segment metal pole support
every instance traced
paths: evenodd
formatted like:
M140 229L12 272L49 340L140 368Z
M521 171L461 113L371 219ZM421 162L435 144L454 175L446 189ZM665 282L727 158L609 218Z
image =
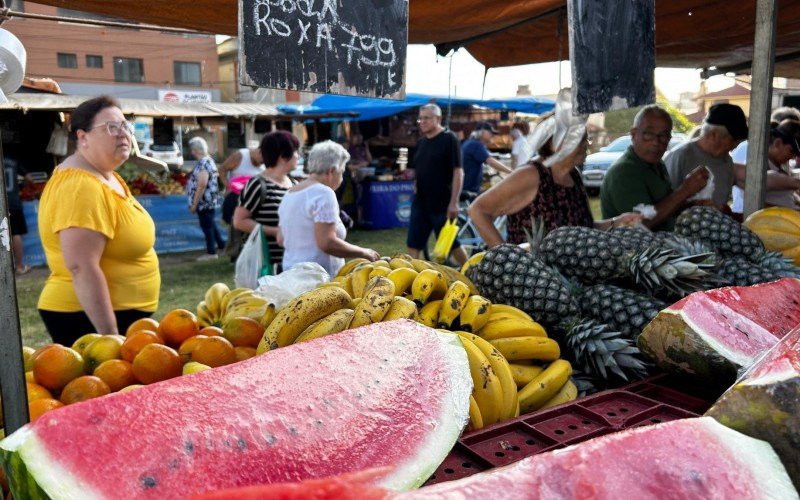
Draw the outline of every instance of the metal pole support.
M767 152L769 145L769 116L771 112L777 24L777 0L757 0L755 26L754 53L753 55L747 165L744 206L744 218L764 207L766 191L767 163Z
M0 176L0 392L2 396L2 405L5 435L8 435L24 425L29 421L22 349L22 343L17 300L13 254L11 250L12 238L10 231L10 225L7 198L5 168ZM2 143L0 141L0 164L3 163ZM17 179L9 179L11 183Z

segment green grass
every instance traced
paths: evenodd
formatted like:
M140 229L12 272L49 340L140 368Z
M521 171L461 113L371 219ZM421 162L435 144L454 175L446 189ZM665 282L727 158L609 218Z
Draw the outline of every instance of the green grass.
M601 210L600 205L600 201L599 197L590 197L589 200L590 209L593 216L594 220L601 220L602 218Z

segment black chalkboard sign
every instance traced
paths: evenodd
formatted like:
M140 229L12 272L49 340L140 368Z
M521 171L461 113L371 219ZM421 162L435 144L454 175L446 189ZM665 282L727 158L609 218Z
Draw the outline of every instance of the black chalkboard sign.
M240 82L244 85L326 93L402 99L406 96L404 83L408 25L408 0L239 0Z

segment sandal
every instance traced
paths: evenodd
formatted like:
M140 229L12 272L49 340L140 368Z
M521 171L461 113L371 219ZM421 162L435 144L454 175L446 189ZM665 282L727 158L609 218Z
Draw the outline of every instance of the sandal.
M16 271L16 275L19 276L26 274L31 271L31 267L27 265L26 265L21 269L17 269Z

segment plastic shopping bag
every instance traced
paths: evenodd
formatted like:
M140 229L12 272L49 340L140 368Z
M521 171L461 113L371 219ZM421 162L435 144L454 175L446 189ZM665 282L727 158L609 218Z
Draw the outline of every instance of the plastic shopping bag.
M434 261L441 263L445 261L451 250L459 228L455 220L448 220L444 225L440 231L431 256Z
M237 259L235 269L235 283L236 287L244 287L254 289L258 287L258 279L261 275L265 262L263 247L267 244L261 225L256 225L248 237ZM267 254L266 264L269 264L268 252Z
M288 302L303 293L313 289L322 283L328 282L330 277L324 268L315 262L302 262L295 265L278 275L270 276L263 276L258 279L259 286L253 293L266 299L278 308L285 306Z

